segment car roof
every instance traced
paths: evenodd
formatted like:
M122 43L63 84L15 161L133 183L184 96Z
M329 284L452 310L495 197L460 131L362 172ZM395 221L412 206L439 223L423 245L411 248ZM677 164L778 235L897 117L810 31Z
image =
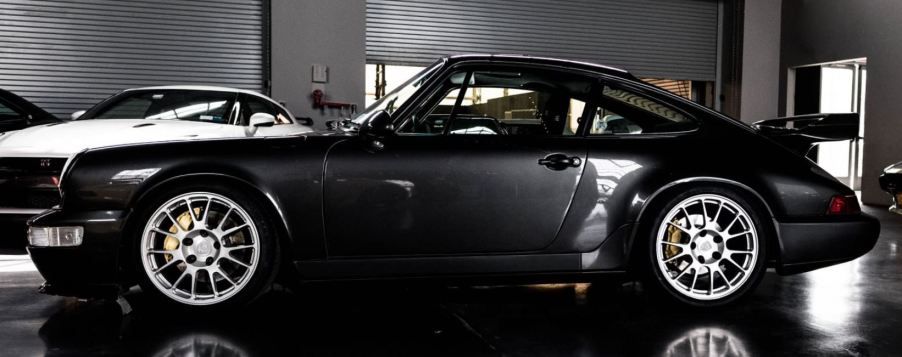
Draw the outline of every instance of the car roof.
M625 79L637 79L631 73L623 69L592 63L579 61L556 58L516 54L462 54L443 57L450 64L467 61L494 61L517 62L527 64L538 64L568 67L587 70Z
M227 87L217 86L189 85L170 85L168 86L156 86L133 88L125 89L124 91L153 90L182 90L205 91L233 92L253 95L268 98L264 95L256 91L250 90Z

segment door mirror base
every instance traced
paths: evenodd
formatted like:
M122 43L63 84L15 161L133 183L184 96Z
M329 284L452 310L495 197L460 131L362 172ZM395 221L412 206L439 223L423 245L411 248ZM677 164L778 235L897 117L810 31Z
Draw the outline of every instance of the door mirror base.
M387 112L383 110L375 113L361 127L359 131L359 135L366 137L383 137L393 135L395 130L394 126L392 123L393 120L391 115Z

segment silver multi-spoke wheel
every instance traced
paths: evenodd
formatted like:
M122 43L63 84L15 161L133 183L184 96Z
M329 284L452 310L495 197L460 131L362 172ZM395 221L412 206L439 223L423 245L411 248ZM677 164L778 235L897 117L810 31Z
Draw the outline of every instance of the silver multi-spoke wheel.
M235 202L219 194L204 192L193 192L179 195L163 204L151 215L143 231L140 248L141 259L145 273L160 292L180 303L191 305L213 305L227 300L247 285L259 263L260 241L256 226L245 209Z
M759 236L753 221L747 211L735 201L718 194L699 194L683 200L674 206L665 216L656 233L655 255L658 268L662 274L663 279L679 293L692 299L701 300L717 300L728 296L744 286L754 272L759 254Z

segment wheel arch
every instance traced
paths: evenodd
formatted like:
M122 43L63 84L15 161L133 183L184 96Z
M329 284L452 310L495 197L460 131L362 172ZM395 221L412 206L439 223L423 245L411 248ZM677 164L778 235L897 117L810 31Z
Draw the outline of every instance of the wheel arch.
M643 203L636 214L635 224L629 240L628 253L629 260L628 264L631 268L639 260L642 249L635 248L641 248L645 241L640 238L650 229L654 229L651 225L657 211L679 193L689 188L702 187L716 187L733 191L747 200L759 214L763 214L762 220L766 230L767 244L767 256L771 259L779 260L780 255L775 253L782 251L782 245L773 210L764 197L754 189L743 183L734 180L717 177L700 176L681 179L666 184L654 191Z
M278 217L278 222L274 222L276 226L279 244L286 248L281 249L283 262L290 257L290 229L283 210L276 197L264 189L242 178L229 174L213 172L205 172L203 173L188 173L176 175L154 183L142 188L134 194L129 206L132 210L126 220L123 230L127 234L133 231L143 223L135 221L141 217L141 204L153 198L159 193L181 185L194 184L202 182L219 184L238 189L244 189L252 196L258 199L263 208L273 217ZM119 264L124 273L123 280L130 280L135 278L130 258L126 259L120 258ZM131 257L129 253L133 247L134 239L123 239L120 243L120 257Z

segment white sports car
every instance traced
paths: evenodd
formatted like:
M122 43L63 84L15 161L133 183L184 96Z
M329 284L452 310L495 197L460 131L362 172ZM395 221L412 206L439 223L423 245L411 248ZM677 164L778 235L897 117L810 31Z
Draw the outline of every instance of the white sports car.
M70 157L86 149L135 143L218 138L282 136L311 131L309 119L304 123L297 119L284 107L271 99L256 92L229 88L198 86L167 86L129 89L111 97L87 111L74 113L71 121L36 126L12 132L0 133L0 229L0 242L15 246L25 242L25 220L57 204L60 198L57 188L60 173Z

